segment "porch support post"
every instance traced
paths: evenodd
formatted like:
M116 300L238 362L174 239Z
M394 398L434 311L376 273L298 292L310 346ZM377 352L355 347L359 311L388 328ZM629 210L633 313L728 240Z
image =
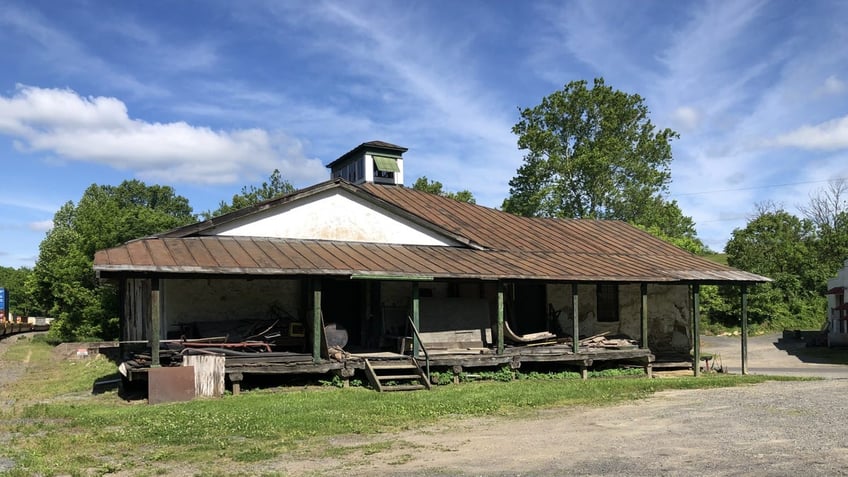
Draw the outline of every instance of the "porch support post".
M640 287L641 293L641 344L640 348L645 349L649 349L648 336L648 304L647 283L642 282Z
M700 319L699 300L700 285L696 283L692 285L693 309L692 325L693 343L693 370L696 377L700 376L700 362L701 358L700 351L700 336L699 323Z
M372 290L372 282L368 281L365 284L365 293L364 316L364 324L360 333L361 342L367 346L371 345L373 341L372 332L373 328L372 323L371 294Z
M497 341L497 354L502 355L504 352L504 288L502 283L498 281L497 288Z
M161 322L160 311L160 286L158 278L151 278L151 293L150 297L151 317L149 342L151 349L151 368L158 368L160 365L160 326Z
M578 293L578 283L572 283L572 303L573 317L572 336L572 349L575 354L579 353L580 342L579 335L579 324Z
M748 349L747 345L748 337L747 296L748 298L747 285L743 284L741 287L741 329L742 327L741 336L741 364L742 374L744 375L748 374L748 358L747 354Z
M320 278L313 278L311 282L312 284L312 308L313 334L312 352L313 362L317 363L321 362L321 339L323 331L322 324L322 310L321 306L322 298L322 283Z
M420 307L419 284L418 282L412 282L412 303L413 323L416 331L420 329ZM419 354L420 344L418 334L419 333L415 332L413 334L413 347L412 351L413 357L418 358Z

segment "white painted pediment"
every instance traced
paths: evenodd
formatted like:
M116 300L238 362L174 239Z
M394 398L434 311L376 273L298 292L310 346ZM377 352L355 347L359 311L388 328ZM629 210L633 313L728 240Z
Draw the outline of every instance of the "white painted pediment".
M242 236L295 239L307 239L394 244L457 246L460 242L416 224L409 220L385 210L342 189L331 189L272 208L205 231L203 235Z

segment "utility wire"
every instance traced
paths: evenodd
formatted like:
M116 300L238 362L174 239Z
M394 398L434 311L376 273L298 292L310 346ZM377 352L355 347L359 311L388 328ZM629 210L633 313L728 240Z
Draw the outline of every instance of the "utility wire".
M831 178L833 179L799 182L778 184L774 184L759 186L754 186L738 188L692 192L681 193L672 195L676 197L686 196L701 195L719 193L750 190L774 188L817 183L823 183L840 180L848 180L848 178Z

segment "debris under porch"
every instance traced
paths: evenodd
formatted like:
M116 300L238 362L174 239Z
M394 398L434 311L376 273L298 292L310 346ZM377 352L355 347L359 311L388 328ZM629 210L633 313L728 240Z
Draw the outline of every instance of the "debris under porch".
M468 369L509 367L516 370L526 363L544 363L548 365L579 368L583 378L587 378L588 370L595 366L636 366L644 368L647 376L651 378L654 356L650 350L637 348L617 349L583 346L574 354L572 344L555 342L534 346L523 345L507 346L501 354L490 348L441 350L429 352L427 357L421 353L417 359L420 365L451 371L457 376ZM299 373L306 374L336 374L346 381L365 370L368 363L409 360L410 355L391 352L369 353L352 353L340 352L333 357L314 364L310 355L301 355L298 359L292 358L284 360L265 358L260 354L255 358L242 357L228 358L225 365L227 374L233 384L234 394L239 389L239 382L245 375L258 374L266 375Z
M593 340L582 340L576 354L570 339L529 344L505 346L502 354L491 348L442 349L419 354L417 362L422 368L452 371L455 376L472 369L509 367L514 370L520 369L523 364L579 369L585 380L590 369L599 366L603 367L622 366L644 368L646 375L651 378L654 358L650 350L629 346L601 345L597 337ZM410 354L392 352L352 353L336 348L329 348L326 356L316 361L312 354L295 352L245 352L219 347L220 343L208 343L207 348L194 345L182 347L177 343L166 343L166 348L160 351L160 366L182 366L182 356L198 354L225 354L224 372L232 386L233 394L238 394L246 378L268 378L298 375L315 377L338 376L345 384L356 375L364 376L370 363L390 363L410 360ZM122 364L125 377L130 381L146 381L151 362L150 349L135 354Z

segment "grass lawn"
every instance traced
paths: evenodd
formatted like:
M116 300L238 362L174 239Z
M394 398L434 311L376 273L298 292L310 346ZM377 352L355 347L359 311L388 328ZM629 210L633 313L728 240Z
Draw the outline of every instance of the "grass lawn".
M293 453L332 458L351 450L328 445L329 439L344 435L385 433L415 428L442 420L479 416L520 417L539 409L561 406L602 405L643 398L661 390L734 386L763 382L769 377L713 375L691 378L657 379L632 378L554 379L528 379L505 382L478 382L436 387L428 392L382 394L363 388L340 389L331 387L285 388L251 391L238 396L152 406L122 401L114 392L92 396L91 391L93 380L114 373L115 365L102 357L79 361L58 360L45 343L26 341L13 345L2 359L3 366L26 361L29 366L26 376L0 390L0 402L8 403L0 417L0 475L99 475L121 471L122 475L158 475L173 467L232 469L233 464L263 462ZM386 443L378 443L366 452L379 452Z

